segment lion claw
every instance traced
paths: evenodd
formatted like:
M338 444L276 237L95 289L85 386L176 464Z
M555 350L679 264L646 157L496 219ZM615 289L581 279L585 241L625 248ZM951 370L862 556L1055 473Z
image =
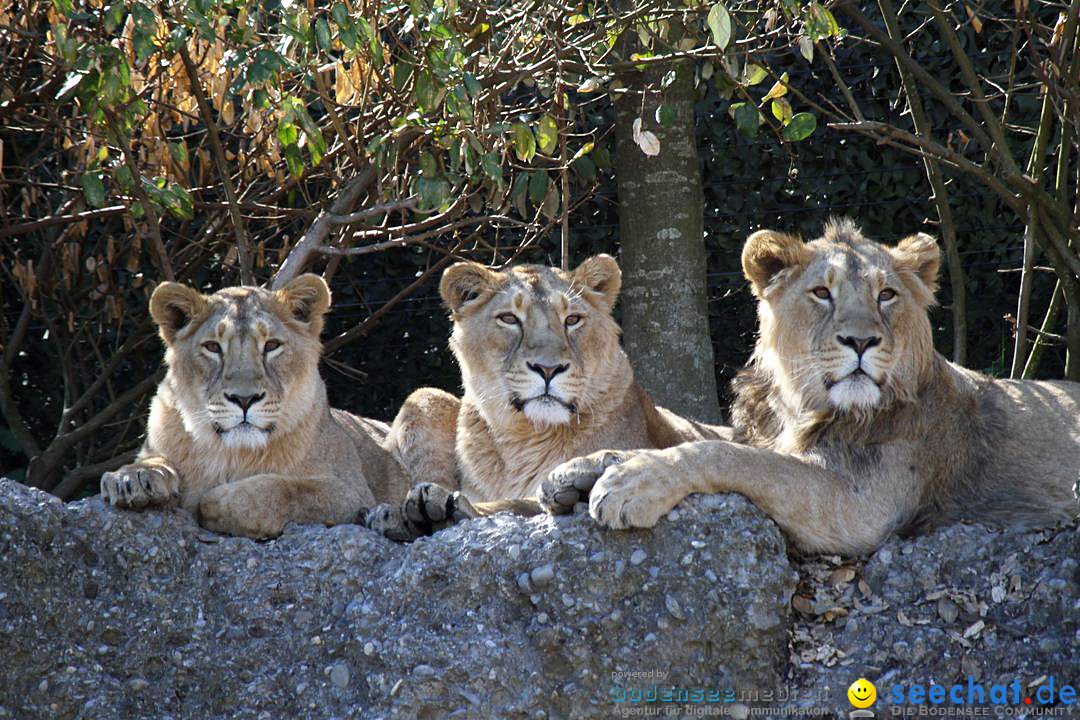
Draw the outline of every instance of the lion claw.
M177 478L175 472L166 466L157 464L133 463L103 474L100 483L100 490L103 501L115 507L129 509L139 509L147 507L164 507L177 504L179 500L179 491Z
M563 463L550 472L542 484L539 501L542 508L550 514L570 514L578 503L587 502L591 491L597 480L607 468L624 462L631 457L633 453L626 451L604 450Z
M478 513L467 498L458 491L453 491L433 483L422 483L413 487L400 505L381 504L369 511L364 521L365 526L378 532L389 539L399 542L408 542L431 534L460 521L477 517Z

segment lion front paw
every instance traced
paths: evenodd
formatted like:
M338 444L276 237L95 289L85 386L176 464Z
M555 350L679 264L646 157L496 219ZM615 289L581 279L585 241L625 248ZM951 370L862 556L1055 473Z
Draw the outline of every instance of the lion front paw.
M368 512L364 525L397 542L408 542L435 532L459 521L477 517L477 512L467 498L458 491L453 491L433 483L423 483L413 486L400 506L382 504Z
M539 501L542 508L550 514L566 514L572 511L576 503L587 500L598 478L609 468L624 462L633 456L633 452L627 451L604 450L565 462L552 470L542 484Z
M637 454L624 463L608 467L598 479L592 489L589 503L591 516L603 525L617 529L623 529L633 527L650 528L682 499L681 495L673 493L667 482L671 468L660 451L645 451Z
M200 523L208 529L217 532L257 539L272 538L280 535L286 519L272 510L272 503L258 492L258 487L247 485L242 481L212 488L202 496L198 508Z
M104 501L118 508L140 509L147 507L169 507L179 503L179 477L174 470L166 464L137 462L103 474L100 483L100 492Z

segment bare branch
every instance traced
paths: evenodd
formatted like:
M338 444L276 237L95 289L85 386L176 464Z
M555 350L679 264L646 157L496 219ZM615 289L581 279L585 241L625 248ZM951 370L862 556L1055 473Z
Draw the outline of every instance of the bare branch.
M338 215L330 214L326 216L326 220L329 224L337 226L355 223L377 215L388 213L395 210L413 208L419 202L419 197L414 195L406 199L384 203L360 211L345 215Z
M966 361L966 292L963 268L956 242L955 227L947 190L936 160L926 154L922 158L927 177L933 192L933 200L938 213L942 240L944 246L952 294L953 342L953 360L962 366ZM917 83L902 62L896 62L916 132L920 136L933 141L933 131L925 111ZM879 4L890 38L900 40L899 21L891 0L879 0ZM858 115L858 107L853 107L854 112Z
M119 205L74 213L50 216L33 221L0 228L0 237L17 236L51 226L91 220L128 212L128 208L123 205Z
M419 287L426 282L431 275L443 269L454 258L453 254L448 254L426 270L410 284L381 306L363 322L325 343L323 352L328 355L343 346L363 336L391 309L414 292Z
M244 224L237 203L237 198L225 157L217 125L213 118L210 105L206 97L196 68L190 56L185 42L181 42L176 45L182 61L203 122L207 129L210 141L211 149L226 197L234 230L241 284L246 285L253 285L250 253ZM163 1L160 6L163 17L169 17Z
M112 135L121 148L124 159L134 181L134 191L148 219L151 245L164 279L170 281L175 281L175 276L169 256L161 237L158 214L155 206L150 200L139 181L141 174L127 138L114 119L110 117L109 124L112 130Z
M341 190L328 211L320 214L292 249L270 283L270 289L277 290L302 273L316 248L323 245L333 223L330 218L343 214L352 208L376 178L375 168L368 165L346 184Z
M63 480L50 492L65 501L71 500L87 481L98 478L104 473L115 469L132 462L137 454L138 450L132 450L91 465L79 466L65 474Z
M11 335L7 340L0 363L0 412L24 454L30 459L41 453L40 448L22 417L11 391L10 381L11 373L11 365L27 333L31 311L30 298L25 298L22 310Z
M850 123L830 123L828 127L840 130L860 132L909 152L922 156L927 155L976 176L990 188L1017 213L1022 213L1026 205L1021 199L995 176L992 171L983 166L972 162L958 153L930 139L917 136L882 122L870 121Z
M954 95L920 65L911 58L902 46L883 32L866 17L852 0L846 0L837 6L856 22L868 36L883 47L898 62L903 64L921 84L927 88L945 107L950 113L963 123L979 142L988 154L994 152L993 142L982 127L960 104Z

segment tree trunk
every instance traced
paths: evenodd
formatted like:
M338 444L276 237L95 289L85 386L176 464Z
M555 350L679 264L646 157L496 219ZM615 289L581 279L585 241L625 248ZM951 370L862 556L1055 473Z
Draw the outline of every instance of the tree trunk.
M615 166L618 195L622 266L624 277L621 305L624 342L639 384L650 393L656 403L680 414L703 421L718 421L720 417L707 309L706 258L703 234L703 196L694 128L695 96L692 65L684 64L677 68L675 81L662 91L660 80L665 70L651 70L627 80L630 91L615 103ZM659 141L659 155L647 156L635 140L632 124L640 117L642 130L652 132ZM673 122L666 128L660 126L655 116L660 103L673 110ZM642 89L649 89L642 102Z

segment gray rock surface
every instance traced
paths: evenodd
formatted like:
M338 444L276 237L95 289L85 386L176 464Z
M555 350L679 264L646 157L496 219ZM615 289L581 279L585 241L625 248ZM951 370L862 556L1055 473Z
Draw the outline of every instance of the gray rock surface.
M396 545L359 526L289 526L279 539L264 543L209 534L182 512L113 511L94 498L69 505L10 481L0 482L0 718L440 718L444 717L559 718L611 716L615 709L613 673L654 674L621 680L620 689L647 688L653 681L687 687L779 687L787 660L790 600L796 579L777 528L739 496L691 498L653 531L604 532L586 516L524 519L502 516L468 522L408 546Z
M793 629L792 679L798 687L827 692L830 700L813 704L846 714L852 708L846 697L847 687L861 676L876 684L878 700L874 707L878 718L895 715L890 688L902 684L906 699L912 685L964 686L961 696L967 702L968 676L988 693L993 684L1010 686L1007 708L1034 716L1047 708L1037 701L1040 686L1046 699L1052 675L1057 701L1051 706L1058 717L1080 715L1080 703L1061 703L1058 691L1065 683L1080 691L1080 531L1075 524L1054 530L1032 531L953 525L916 539L892 539L862 565L834 559L812 559L800 564L801 585L792 604L810 611L800 613ZM1012 712L994 707L985 696L989 718ZM1012 703L1012 683L1019 679L1020 703ZM942 709L954 705L946 700L935 707ZM906 701L904 710L916 706Z

